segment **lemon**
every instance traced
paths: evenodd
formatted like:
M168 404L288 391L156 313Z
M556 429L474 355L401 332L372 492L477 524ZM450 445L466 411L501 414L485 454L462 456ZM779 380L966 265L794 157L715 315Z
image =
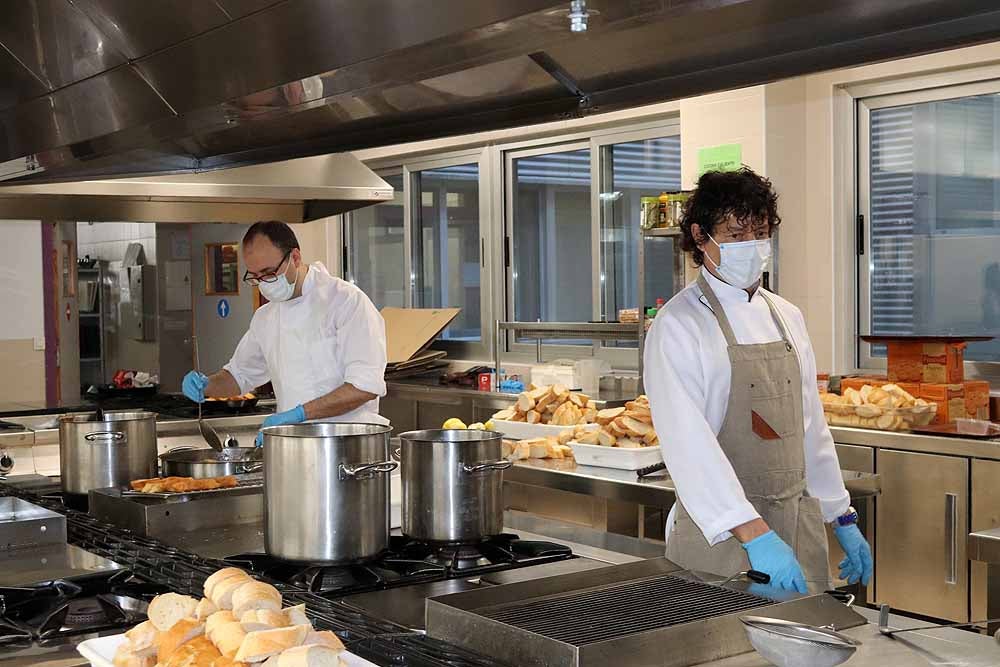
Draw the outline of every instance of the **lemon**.
M478 422L470 425L468 427L469 430L487 430L484 424Z
M484 426L486 431L491 431L495 430L495 425L493 421L494 420L488 420L485 424Z
M444 423L442 428L448 430L463 430L468 428L464 422L457 418L450 418Z

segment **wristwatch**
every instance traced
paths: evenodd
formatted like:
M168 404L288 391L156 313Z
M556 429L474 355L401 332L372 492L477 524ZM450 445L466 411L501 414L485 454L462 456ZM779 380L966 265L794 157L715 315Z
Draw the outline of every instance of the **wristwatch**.
M850 506L846 513L836 518L835 523L841 527L857 524L859 516L857 510L852 506Z

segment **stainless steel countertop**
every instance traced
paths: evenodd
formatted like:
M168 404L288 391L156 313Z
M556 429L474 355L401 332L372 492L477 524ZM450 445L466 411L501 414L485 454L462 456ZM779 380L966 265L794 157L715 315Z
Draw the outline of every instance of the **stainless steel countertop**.
M639 479L634 471L579 465L572 459L531 459L524 461L519 461L504 473L504 481L534 486L539 486L655 507L669 508L675 501L675 485L669 477L662 475ZM881 478L878 474L842 471L843 479L853 499L878 495L881 489Z
M996 565L1000 565L1000 527L987 530L974 532L968 536L968 556L970 560L978 561Z

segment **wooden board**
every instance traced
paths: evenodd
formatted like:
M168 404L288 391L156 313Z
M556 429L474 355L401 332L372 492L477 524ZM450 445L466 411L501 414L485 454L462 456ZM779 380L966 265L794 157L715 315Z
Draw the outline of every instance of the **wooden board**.
M420 309L412 309L385 307L381 311L385 323L387 343L387 359L389 364L396 364L410 360L413 356L427 348L460 312L460 308Z

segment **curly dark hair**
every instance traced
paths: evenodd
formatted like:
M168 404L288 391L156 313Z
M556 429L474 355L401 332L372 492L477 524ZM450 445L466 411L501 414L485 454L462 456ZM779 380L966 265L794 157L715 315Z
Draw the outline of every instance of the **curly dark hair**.
M703 237L694 238L691 225L698 224L702 234L712 234L719 223L731 217L730 228L742 229L767 225L769 233L773 233L774 229L782 221L777 211L777 196L770 181L744 166L738 171L710 171L703 174L699 179L695 190L685 204L683 219L680 224L682 233L681 248L692 253L692 259L697 267L704 263L704 252L697 247L707 239Z

